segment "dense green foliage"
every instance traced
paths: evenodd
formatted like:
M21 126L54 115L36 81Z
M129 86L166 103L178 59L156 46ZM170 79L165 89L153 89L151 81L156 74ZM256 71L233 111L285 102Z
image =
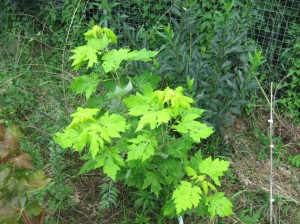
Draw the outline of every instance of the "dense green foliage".
M253 77L256 68L249 69L249 59L248 54L254 50L254 46L247 46L246 39L247 29L245 29L243 20L238 13L233 10L233 4L225 4L225 13L217 12L214 21L214 29L207 34L201 27L203 23L201 11L198 11L196 6L184 9L178 7L174 8L180 20L173 20L173 29L167 26L163 35L166 43L160 54L160 73L168 83L184 85L190 89L190 93L195 99L198 106L207 110L206 119L213 123L217 130L221 131L222 126L226 121L232 123L233 119L232 114L239 115L242 113L242 106L249 103L250 95L254 90L256 86ZM208 42L210 47L206 47L203 44ZM199 30L193 28L201 26Z
M41 222L45 214L45 223L148 223L178 223L177 216L182 216L185 223L268 223L270 218L268 185L269 135L266 122L269 112L267 99L270 80L283 81L274 85L277 90L275 116L280 122L275 121L274 132L274 173L278 186L274 205L276 222L287 223L299 220L298 198L299 138L297 133L299 92L298 77L299 29L298 25L286 26L296 15L295 6L299 1L289 0L246 1L188 0L181 1L99 0L92 1L68 0L50 1L4 0L0 8L0 117L11 123L17 124L25 135L20 142L23 154L2 160L0 175L2 189L8 202L18 193L23 204L13 202L9 204L0 202L0 211L10 211L13 217L4 218L20 218L21 210L25 210L31 223ZM27 186L34 174L41 178L41 183L49 182L42 173L42 169L51 180L44 188L32 191ZM269 40L252 34L272 36L274 42L265 44ZM9 177L3 185L1 177L8 172ZM278 60L275 72L271 58ZM28 168L19 170L20 162ZM10 209L12 204L17 205L18 209ZM271 12L258 11L259 7ZM16 187L6 186L14 182ZM262 98L260 90L265 91ZM229 200L223 195L229 195Z
M109 49L109 44L117 41L116 37L111 30L95 26L85 34L87 44L73 49L74 55L70 57L76 70L87 61L88 68L93 67L102 73L97 75L93 73L76 78L72 86L74 91L78 93L85 93L87 100L96 92L97 88L104 80L106 75L114 77L115 91L105 93L112 96L113 104L119 104L120 110L116 113L111 112L109 104L102 108L102 112L97 108L84 108L78 107L77 111L71 115L72 121L64 131L56 134L54 139L64 148L71 148L83 154L82 159L86 160L79 173L84 173L93 169L102 168L104 173L114 180L120 179L124 181L126 185L135 187L141 191L146 190L152 193L158 198L158 202L164 205L164 215L172 216L185 214L191 211L201 215L208 214L213 218L217 215L226 216L232 213L232 203L221 193L210 194L209 189L216 192L216 188L206 177L210 177L217 186L221 185L219 179L228 168L230 162L208 159L202 160L200 150L195 157L190 152L201 139L205 139L213 133L212 128L196 120L205 111L192 107L193 99L184 95L182 86L172 90L168 87L163 90L154 90L156 77L149 74L142 75L150 82L142 82L143 87L137 86L137 92L133 95L126 96L130 90L126 86L123 92L119 85L121 77L118 73L122 61L129 61L133 60L148 61L158 53L143 49L139 51L130 51L130 49ZM192 181L184 181L185 170ZM82 89L82 85L90 87ZM182 191L191 193L185 195ZM200 208L204 206L205 210Z
M285 63L288 68L289 66L288 74L282 79L277 88L278 88L279 92L277 96L275 96L279 98L277 101L282 111L287 111L292 118L295 124L299 124L300 120L300 84L299 86L300 80L300 37L299 39L300 26L295 24L290 31L290 35L295 38L288 43L293 46L287 50L283 56L286 62Z

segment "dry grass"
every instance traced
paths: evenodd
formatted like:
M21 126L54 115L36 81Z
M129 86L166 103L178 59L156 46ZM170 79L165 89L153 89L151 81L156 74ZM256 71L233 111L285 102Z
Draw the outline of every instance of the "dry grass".
M263 160L259 160L259 154L261 150L265 150L269 147L262 144L257 138L254 133L254 129L258 128L263 134L267 136L269 131L268 116L267 112L260 111L259 116L237 119L234 127L227 128L225 138L226 142L234 147L234 154L229 158L232 165L232 169L237 181L228 189L229 195L237 194L235 201L235 209L237 213L250 208L257 212L264 211L260 217L261 223L268 223L269 217L269 199L270 188L269 184L270 176L270 162L269 158ZM287 120L282 118L274 124L274 137L282 137L283 145L280 149L280 156L274 159L273 164L274 183L273 190L275 200L274 205L274 223L296 224L300 222L300 169L291 165L288 160L289 157L300 153L299 143L300 139L300 126L293 125ZM243 223L240 219L237 223ZM268 155L268 151L264 152Z

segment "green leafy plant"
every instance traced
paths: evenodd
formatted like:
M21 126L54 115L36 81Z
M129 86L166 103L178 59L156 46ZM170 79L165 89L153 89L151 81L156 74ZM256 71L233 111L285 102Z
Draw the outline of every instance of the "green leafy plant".
M300 120L300 89L299 85L300 79L300 39L298 35L300 30L300 26L294 26L294 32L298 34L292 35L296 37L295 38L294 44L291 48L286 51L286 55L283 57L288 58L287 63L291 65L289 70L287 76L283 78L283 79L278 86L279 93L277 102L281 111L287 111L295 124L299 124Z
M110 182L101 184L100 189L101 189L100 194L102 195L101 200L99 203L99 208L102 210L109 210L112 206L116 208L118 204L118 196L120 195L120 191L114 186L114 182L111 180L108 181Z
M296 167L300 168L300 154L296 154L298 155L292 156L289 158L291 164Z
M181 85L189 89L190 96L194 96L197 106L206 110L205 119L214 124L218 132L222 134L222 127L225 122L229 123L233 123L234 115L240 115L244 105L249 104L250 95L255 90L256 86L253 75L256 68L248 68L250 60L248 53L254 51L254 46L247 45L246 28L243 22L246 18L242 18L237 10L234 10L234 2L224 3L223 9L215 13L213 30L209 38L206 33L194 28L201 26L201 13L197 13L197 4L193 7L186 8L180 7L174 7L179 18L172 20L173 24L165 29L163 36L166 41L164 47L159 55L159 72L166 82L172 86ZM205 50L201 49L203 47L203 43L207 43Z
M0 197L0 223L7 224L18 223L18 220L22 220L26 224L42 224L45 220L45 213L43 209L37 201L32 199L32 197L39 189L43 187L50 181L42 170L34 170L34 168L31 161L32 159L29 154L25 153L17 155L19 149L18 140L20 137L20 133L16 127L12 127L4 128L0 121Z
M258 154L258 158L261 159L267 159L265 158L269 156L269 142L270 140L268 135L266 135L263 133L257 128L254 130L256 138L260 141L261 145L261 149ZM274 150L274 154L277 158L281 158L283 155L284 151L282 150L284 145L281 137L275 137L273 138Z
M156 76L147 72L132 79L136 88L134 94L129 94L133 87L130 80L124 89L121 85L123 77L119 75L122 71L120 67L122 61L149 61L158 53L143 49L139 51L127 49L108 49L108 44L116 42L116 37L111 30L96 26L85 34L87 44L73 50L75 55L71 56L75 70L87 62L88 68L92 67L99 72L98 77L92 72L82 80L82 76L76 78L71 88L78 93L84 93L89 101L91 94L97 94L97 88L105 91L102 95L105 99L109 99L108 103L100 103L100 108L86 108L78 107L76 112L71 115L72 120L69 126L62 131L55 134L54 139L62 148L71 148L80 153L82 159L86 161L78 173L82 174L94 169L102 168L103 172L113 180L122 180L127 185L142 191L147 191L155 196L159 204L164 207L162 212L167 216L174 216L187 214L191 212L201 215L220 216L226 216L232 213L232 205L222 192L217 192L216 186L221 186L219 179L228 168L229 163L218 159L214 160L210 157L203 161L200 151L194 156L196 144L210 136L214 129L199 121L204 110L193 107L194 100L184 94L184 89L180 86L174 89L167 87L162 90L155 90L158 81ZM102 77L112 77L113 81L108 85ZM93 85L85 85L88 79L96 80ZM119 110L112 110L112 104L118 104ZM80 84L89 87L82 89ZM181 194L184 190L185 194Z

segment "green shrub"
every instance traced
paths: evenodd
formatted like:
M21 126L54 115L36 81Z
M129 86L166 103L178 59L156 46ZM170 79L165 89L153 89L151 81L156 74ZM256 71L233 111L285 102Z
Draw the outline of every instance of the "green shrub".
M250 102L248 100L257 86L253 79L255 72L254 68L249 69L248 64L252 65L248 53L254 51L254 47L247 44L247 27L243 26L246 18L241 18L238 12L233 9L233 3L225 3L223 12L217 11L213 24L213 28L208 35L195 28L200 26L203 21L201 19L201 10L197 11L197 5L191 8L184 9L179 7L174 7L180 20L173 19L173 29L169 26L165 28L165 33L162 35L165 39L166 44L159 55L160 73L164 78L165 82L174 85L182 85L186 87L190 90L190 94L195 98L198 107L203 108L207 111L204 118L213 123L220 133L224 122L228 122L233 123L233 115L240 115L242 112L242 106ZM202 45L208 41L209 45Z
M278 86L278 94L274 97L278 98L277 102L281 111L287 111L289 115L292 119L295 124L299 124L300 120L300 84L299 86L300 80L300 37L299 39L300 26L294 25L290 31L290 35L296 38L289 44L293 44L291 48L287 50L283 56L283 58L286 62L284 63L289 67L288 74L281 81Z
M131 79L122 73L122 61L150 61L158 52L144 50L116 49L109 50L109 45L118 41L115 35L110 29L94 26L94 28L85 33L86 45L75 48L71 57L75 70L87 62L87 70L89 74L76 77L71 87L78 94L85 94L86 99L90 100L92 95L102 94L105 102L99 102L97 107L91 108L78 107L76 112L71 115L72 121L69 126L61 132L56 133L54 140L64 148L72 148L82 154L82 159L86 161L79 173L83 173L99 168L113 180L122 180L127 185L155 196L162 209L163 215L174 217L192 213L213 217L217 215L223 217L232 214L232 205L222 192L217 192L216 186L220 186L220 178L228 168L229 162L209 157L203 160L201 152L195 149L197 143L213 134L212 128L198 121L204 110L193 107L194 99L184 95L184 89L180 86L175 89L167 87L163 90L154 90L158 81L156 76L146 72L142 75L134 78L126 86L122 86L122 79ZM104 81L111 79L110 88ZM131 91L135 90L135 94L128 95Z

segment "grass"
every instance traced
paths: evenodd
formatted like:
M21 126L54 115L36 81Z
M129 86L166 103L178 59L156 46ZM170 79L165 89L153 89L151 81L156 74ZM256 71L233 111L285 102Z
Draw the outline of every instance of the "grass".
M267 108L261 108L251 115L255 117L242 117L237 120L235 126L226 130L228 144L232 145L234 152L229 158L233 167L229 176L229 181L235 181L230 187L228 194L235 195L234 200L236 214L239 218L241 223L269 223L269 177L270 173L269 150L268 135L268 112ZM292 152L300 151L296 144L299 140L296 130L300 127L293 126L281 117L281 120L275 122L275 137L281 140L277 142L280 147L276 148L275 144L274 175L274 195L275 199L274 208L274 223L298 223L300 219L300 215L298 211L300 207L300 187L299 183L300 173L300 169L291 165L288 159ZM279 130L284 131L285 137L281 136ZM260 135L254 134L259 131Z

